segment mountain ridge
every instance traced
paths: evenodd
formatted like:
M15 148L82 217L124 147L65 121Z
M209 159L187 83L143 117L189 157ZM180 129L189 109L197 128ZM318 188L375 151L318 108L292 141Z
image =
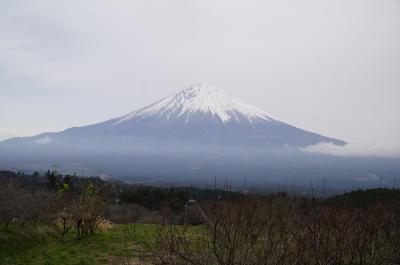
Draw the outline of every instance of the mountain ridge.
M264 111L235 99L225 91L210 85L203 83L191 87L128 114L98 123L80 127L73 127L60 132L43 133L36 136L13 138L0 143L0 167L27 170L45 170L56 167L63 172L90 172L90 174L104 174L113 177L138 180L146 182L185 183L189 180L204 184L213 176L228 176L239 185L242 181L244 175L256 183L283 182L298 178L299 182L324 177L338 179L345 185L356 185L359 177L375 174L391 177L400 170L394 161L371 158L351 158L305 152L303 148L325 142L341 146L347 142L301 129L272 117Z
M138 146L142 142L157 142L159 146L182 142L187 144L200 143L204 145L210 145L245 146L249 144L261 147L276 146L304 147L325 142L332 143L336 145L345 145L346 142L301 129L273 118L263 110L243 102L230 95L223 89L204 82L180 91L172 96L166 97L154 103L117 118L86 126L70 128L60 132L46 133L31 137L22 137L10 139L4 142L29 142L44 145L56 144L63 141L69 144L80 144L85 145L85 141L89 143L98 137L105 144L115 142L120 138L133 146Z

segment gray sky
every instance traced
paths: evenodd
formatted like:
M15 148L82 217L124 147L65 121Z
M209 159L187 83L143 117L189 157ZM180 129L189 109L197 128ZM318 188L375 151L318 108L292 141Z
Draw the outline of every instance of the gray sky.
M89 0L64 1L46 0L0 0L0 139L16 136L24 136L94 123L125 114L188 86L203 81L218 85L237 97L264 110L285 121L302 128L355 143L360 143L372 150L394 149L400 146L400 0L394 0L270 0L248 0L244 1L224 0L115 0L111 1Z

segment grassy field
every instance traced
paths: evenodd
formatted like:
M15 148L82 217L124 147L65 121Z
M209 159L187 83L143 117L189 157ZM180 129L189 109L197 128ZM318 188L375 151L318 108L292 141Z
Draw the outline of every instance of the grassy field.
M10 227L8 232L0 231L0 264L4 265L7 264L13 265L22 264L66 265L91 264L140 264L152 264L153 259L151 253L154 243L153 236L156 231L156 225L140 224L136 224L136 232L134 237L132 224L126 226L122 225L118 225L106 230L87 237L77 241L74 231L68 233L62 243L59 238L59 230L55 227L49 226L31 227L22 229L18 227Z

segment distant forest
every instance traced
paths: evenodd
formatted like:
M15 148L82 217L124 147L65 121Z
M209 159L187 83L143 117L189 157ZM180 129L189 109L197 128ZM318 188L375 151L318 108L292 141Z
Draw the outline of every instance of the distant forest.
M279 191L268 194L263 193L255 194L250 194L246 191L235 191L224 189L215 188L181 187L158 187L146 185L128 184L123 182L111 180L104 180L98 177L82 177L75 175L64 175L48 170L44 175L37 172L30 174L14 171L0 170L0 182L11 181L18 183L25 188L34 191L43 189L54 190L62 190L66 188L70 191L79 191L84 187L90 184L95 185L107 199L122 203L133 203L138 204L150 209L160 209L168 205L174 209L182 209L189 200L204 201L231 200L238 201L244 197L253 196L270 197L281 196L285 197L290 195L283 191ZM359 189L322 199L321 198L303 197L304 201L312 200L324 204L343 206L361 206L365 207L380 202L387 202L400 201L400 188L376 188L374 189Z

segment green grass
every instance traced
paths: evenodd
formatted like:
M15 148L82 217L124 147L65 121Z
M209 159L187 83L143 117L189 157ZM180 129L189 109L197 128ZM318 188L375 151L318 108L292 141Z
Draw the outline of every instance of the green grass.
M156 225L144 224L136 224L136 236L133 235L133 224L125 226L121 225L115 226L103 232L99 232L77 241L74 231L69 232L62 243L59 239L59 229L53 226L46 226L32 227L21 229L18 227L11 226L8 232L0 231L0 264L10 264L14 265L23 264L65 265L104 264L121 264L127 260L134 261L140 255L143 261L151 261L151 251L153 247L153 240L156 229Z

